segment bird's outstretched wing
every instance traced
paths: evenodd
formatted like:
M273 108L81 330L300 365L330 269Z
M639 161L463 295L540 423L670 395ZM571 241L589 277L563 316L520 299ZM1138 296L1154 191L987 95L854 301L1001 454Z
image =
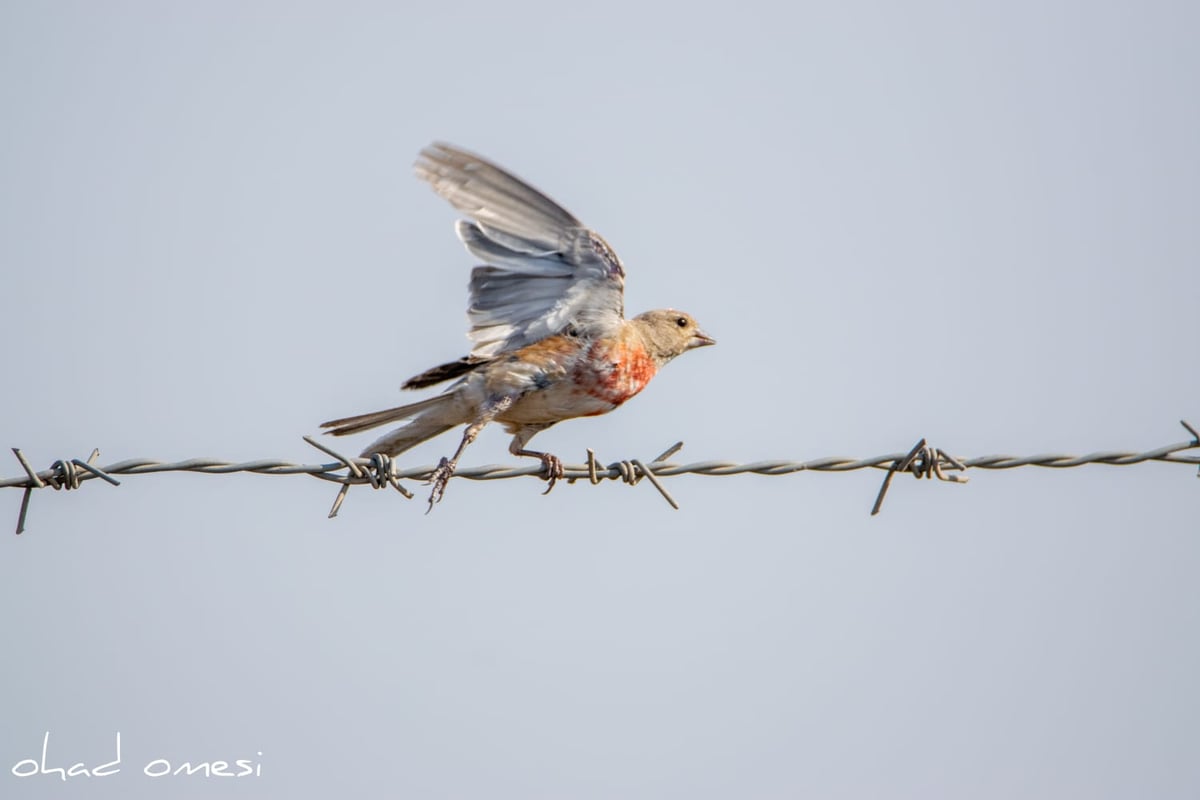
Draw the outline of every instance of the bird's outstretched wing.
M457 222L457 233L469 251L487 264L471 271L469 317L473 359L487 358L520 348L573 326L583 331L608 329L623 317L623 268L613 249L601 238L555 202L510 173L473 154L440 142L423 149L415 166L416 173L461 212L472 218Z

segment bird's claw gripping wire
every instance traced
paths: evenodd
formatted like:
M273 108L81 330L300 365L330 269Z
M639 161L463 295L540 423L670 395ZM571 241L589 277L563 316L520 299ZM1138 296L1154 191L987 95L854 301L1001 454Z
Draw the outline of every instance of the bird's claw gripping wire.
M430 475L428 482L433 485L428 502L427 514L432 511L434 505L440 502L443 498L447 484L454 471L455 464L445 457L441 457L438 465Z
M540 456L542 462L543 480L547 481L547 487L542 494L547 496L554 487L559 479L563 478L565 474L564 466L562 461L559 457L549 453L542 453Z

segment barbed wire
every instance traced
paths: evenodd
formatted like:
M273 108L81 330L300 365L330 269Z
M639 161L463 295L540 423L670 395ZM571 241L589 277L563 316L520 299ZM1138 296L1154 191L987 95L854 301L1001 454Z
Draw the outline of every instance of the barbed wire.
M1179 455L1185 451L1200 448L1200 433L1186 421L1179 421L1193 439L1141 452L1101 451L1080 456L1054 453L1029 456L990 455L973 458L955 457L921 439L909 452L888 454L864 459L829 457L805 461L769 460L747 463L713 460L677 464L667 461L684 446L681 441L647 462L635 458L602 466L590 448L584 465L564 465L563 479L572 484L583 479L594 485L606 480L619 480L634 486L645 477L675 510L680 506L658 479L685 474L724 476L743 474L777 476L803 472L845 472L873 468L887 471L870 514L877 515L894 476L899 473L957 483L967 483L969 469L1002 470L1028 466L1058 469L1094 464L1126 466L1152 461L1200 466L1200 455ZM96 464L100 451L94 450L88 459L57 460L47 469L36 472L19 448L11 448L26 475L0 480L0 488L24 488L16 532L23 533L33 490L48 487L58 490L74 490L90 479L99 479L116 486L121 484L113 475L138 475L169 472L220 474L307 475L341 485L328 517L335 517L351 486L368 485L376 489L392 487L409 499L414 495L399 482L403 480L429 481L437 465L400 468L392 457L377 455L367 458L350 458L305 435L305 442L338 460L332 463L302 464L274 459L234 462L200 457L171 462L142 458L129 459L101 467ZM456 469L453 477L471 480L497 480L528 476L545 477L542 465L515 466L488 465Z

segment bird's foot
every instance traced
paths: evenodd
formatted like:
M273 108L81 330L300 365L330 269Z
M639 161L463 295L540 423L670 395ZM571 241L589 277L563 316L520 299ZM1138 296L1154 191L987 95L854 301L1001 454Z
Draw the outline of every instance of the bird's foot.
M441 502L449 479L453 474L456 466L455 462L443 457L431 475L429 481L433 486L429 499L429 505L426 513L430 512L436 503Z
M554 455L547 453L540 454L544 474L542 478L548 482L547 488L543 493L543 495L547 494L552 490L558 479L564 478L564 469L563 464L560 458Z

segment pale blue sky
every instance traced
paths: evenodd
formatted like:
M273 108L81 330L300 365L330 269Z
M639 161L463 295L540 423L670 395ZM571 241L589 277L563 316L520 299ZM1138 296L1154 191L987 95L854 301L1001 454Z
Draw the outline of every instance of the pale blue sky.
M686 308L720 343L673 362L639 398L607 417L562 424L536 441L570 461L650 457L680 438L685 460L866 456L908 449L920 436L959 456L1149 448L1186 438L1175 420L1200 421L1195 353L1200 204L1200 13L1191 2L739 4L711 11L666 4L0 3L0 234L6 391L0 394L0 446L20 446L38 467L100 449L102 464L131 457L325 460L300 440L323 420L398 403L402 379L465 352L465 282L472 262L453 237L454 212L410 174L419 147L441 138L485 154L544 189L608 239L627 263L627 309ZM452 484L433 515L393 494L353 490L338 520L325 520L335 487L303 478L159 475L35 496L26 536L1 538L0 797L33 797L730 798L1186 798L1200 793L1200 601L1196 586L1200 483L1188 467L1147 466L974 473L967 487L897 479L881 517L867 517L881 474L671 479L677 513L649 487L563 485L546 498L535 480ZM122 773L85 782L11 776L50 731L63 760L106 762L122 732ZM259 778L145 778L140 768L151 760L261 760ZM485 431L464 464L510 461L503 431ZM429 464L455 446L450 434L411 452L405 463ZM0 490L0 523L15 522L21 493Z

